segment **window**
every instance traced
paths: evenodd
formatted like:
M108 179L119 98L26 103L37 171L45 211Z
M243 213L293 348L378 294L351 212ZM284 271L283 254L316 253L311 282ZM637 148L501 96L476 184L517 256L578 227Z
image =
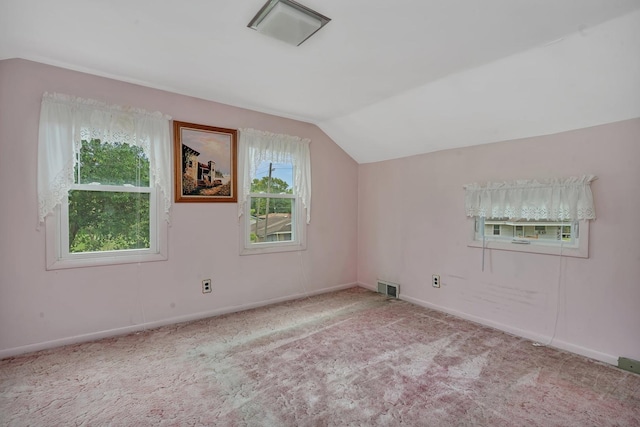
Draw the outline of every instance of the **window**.
M578 221L568 221L562 222L554 221L513 219L505 218L486 218L484 221L484 237L481 228L481 222L480 218L475 218L475 240L496 241L514 242L521 244L529 244L533 243L553 246L558 245L563 245L566 247L577 247L578 241Z
M469 246L483 248L582 257L588 257L588 245L589 219L596 218L590 186L595 176L584 176L579 178L557 179L542 181L521 181L467 185L465 199L466 214L472 218L473 230Z
M167 192L170 175L169 135L169 118L137 110L133 111L67 96L44 94L42 108L39 147L39 179L40 219L45 222L47 238L47 269L54 269L167 259L166 246L167 219L170 203ZM145 128L154 119L158 119L152 126Z
M242 218L241 251L242 255L288 251L306 249L306 224L310 219L310 173L309 140L296 137L245 129L240 131L239 165L242 179L239 213Z
M288 163L275 163L265 161L260 164L257 172L251 183L251 192L249 196L250 208L250 244L255 244L277 242L288 242L295 241L295 217L296 207L293 182L293 165Z
M149 160L140 147L117 143L113 144L103 143L99 140L83 141L77 157L74 173L74 182L61 206L60 225L61 233L61 258L71 258L77 254L102 253L117 251L155 252L157 245L156 233L150 232L156 216L155 189L150 184Z
M484 236L482 232L482 218L473 218L473 233L468 246L475 247L493 249L579 257L588 257L588 240L589 222L585 220L581 221L555 222L551 221L495 218L484 218ZM496 229L500 229L500 233L496 234Z

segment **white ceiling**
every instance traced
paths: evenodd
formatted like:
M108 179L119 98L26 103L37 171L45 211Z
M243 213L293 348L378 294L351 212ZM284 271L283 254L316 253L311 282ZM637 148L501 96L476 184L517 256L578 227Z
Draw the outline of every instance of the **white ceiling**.
M0 59L25 58L206 99L315 123L360 164L444 149L532 136L640 117L640 0L299 0L333 20L299 48L268 38L246 27L266 0L55 0L0 0Z

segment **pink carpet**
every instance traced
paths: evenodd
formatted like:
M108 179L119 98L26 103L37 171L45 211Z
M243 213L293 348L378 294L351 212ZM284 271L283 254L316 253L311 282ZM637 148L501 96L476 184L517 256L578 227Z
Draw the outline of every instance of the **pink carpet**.
M219 317L89 343L64 347L0 361L0 425L15 426L342 426L640 426L640 376L586 358L545 347L534 347L529 341L398 300L391 300L358 287L348 290Z

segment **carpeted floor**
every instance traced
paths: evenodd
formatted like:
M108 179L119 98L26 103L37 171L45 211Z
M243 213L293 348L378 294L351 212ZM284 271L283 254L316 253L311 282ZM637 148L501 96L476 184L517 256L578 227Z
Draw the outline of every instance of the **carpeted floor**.
M353 289L218 317L90 343L64 347L0 361L0 425L17 426L152 426L401 426L640 426L640 376L586 358L548 348L435 311L385 297L360 288Z

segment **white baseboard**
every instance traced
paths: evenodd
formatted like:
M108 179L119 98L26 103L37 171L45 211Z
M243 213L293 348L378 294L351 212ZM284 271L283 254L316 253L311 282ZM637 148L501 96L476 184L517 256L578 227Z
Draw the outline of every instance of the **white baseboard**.
M375 292L377 292L377 287L375 286L362 283L361 283L356 284L360 287L362 287L371 290Z
M251 309L297 299L346 289L359 286L359 283L350 283L307 292L299 293L276 298L252 303L220 308L214 310L173 317L135 325L96 332L69 337L0 350L0 360L6 358L28 353L44 350L67 345L98 340L105 338L129 334L168 325L192 321Z
M465 313L460 311L437 305L415 298L400 293L400 299L407 301L420 306L442 312L496 329L524 338L541 343L547 343L551 337L530 331L517 328L487 319ZM547 346L563 350L590 358L613 365L618 365L618 357L580 346L554 338ZM359 282L358 286L377 292L377 287Z

